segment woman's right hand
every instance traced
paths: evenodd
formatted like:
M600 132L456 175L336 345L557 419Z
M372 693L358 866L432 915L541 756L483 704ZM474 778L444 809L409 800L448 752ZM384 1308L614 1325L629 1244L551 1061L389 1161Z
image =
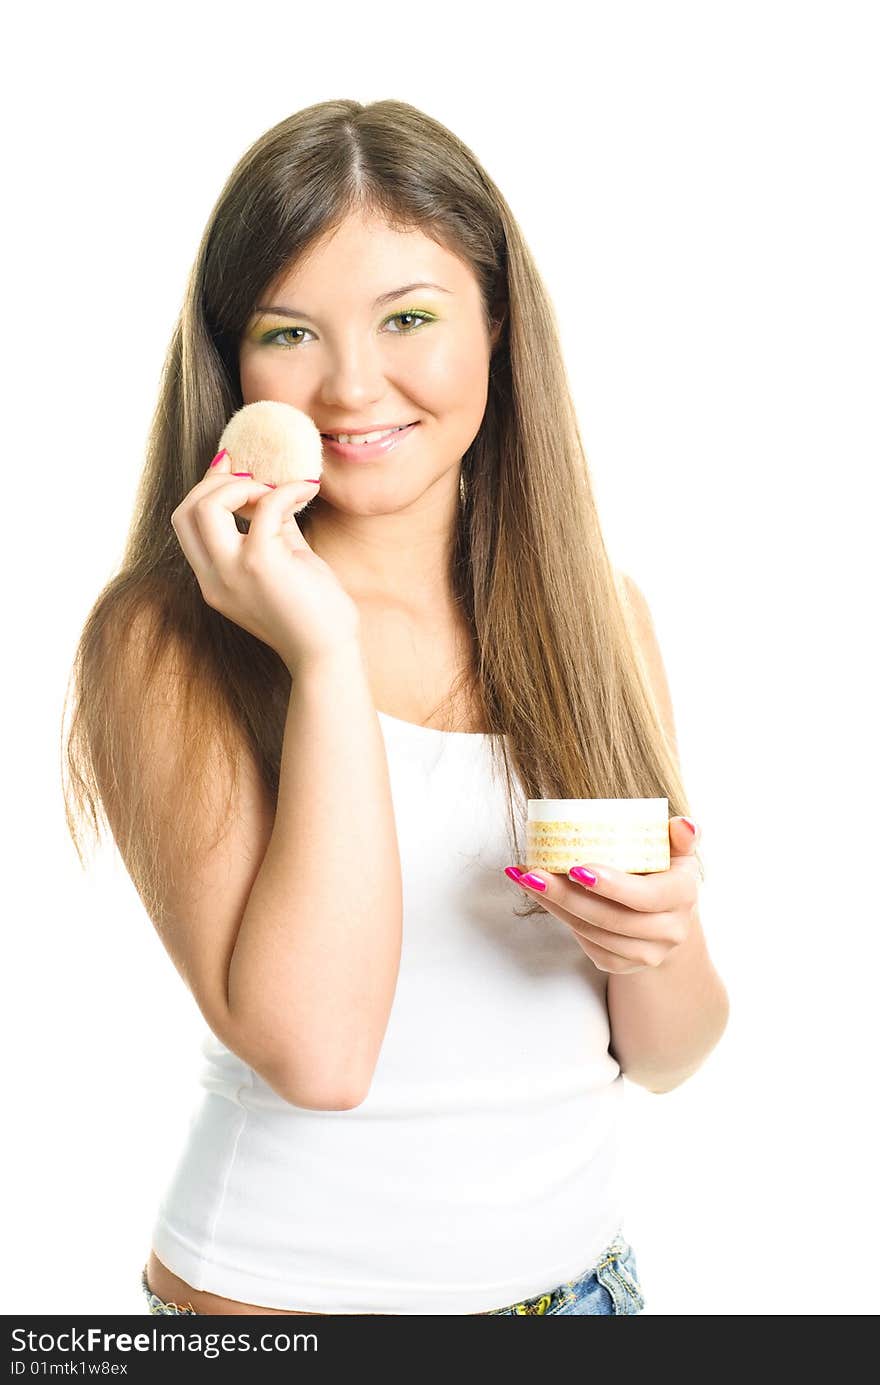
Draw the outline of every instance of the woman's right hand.
M296 667L360 638L360 613L329 565L309 548L296 522L293 509L315 494L315 483L301 480L271 486L247 476L234 477L228 452L186 495L171 517L172 526L207 603L277 651L293 674ZM252 512L248 534L240 534L233 515L246 507Z

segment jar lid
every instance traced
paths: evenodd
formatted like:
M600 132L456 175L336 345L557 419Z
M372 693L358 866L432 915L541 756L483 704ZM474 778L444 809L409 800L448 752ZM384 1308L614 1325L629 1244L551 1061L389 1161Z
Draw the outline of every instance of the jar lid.
M591 822L614 823L655 822L659 819L668 821L668 798L604 798L528 799L528 822Z

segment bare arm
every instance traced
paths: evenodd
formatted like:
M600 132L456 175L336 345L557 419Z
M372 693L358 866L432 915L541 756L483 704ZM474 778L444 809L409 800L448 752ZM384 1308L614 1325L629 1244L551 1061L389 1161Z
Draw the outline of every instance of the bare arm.
M320 1109L342 1109L359 1103L367 1092L388 1022L398 974L402 936L402 888L398 847L384 745L358 639L325 654L291 665L292 687L284 734L277 809L269 844L249 896L229 966L228 1003L233 1023L247 1030L254 1045L278 1053L280 1043L287 1055L284 1093L293 1104Z

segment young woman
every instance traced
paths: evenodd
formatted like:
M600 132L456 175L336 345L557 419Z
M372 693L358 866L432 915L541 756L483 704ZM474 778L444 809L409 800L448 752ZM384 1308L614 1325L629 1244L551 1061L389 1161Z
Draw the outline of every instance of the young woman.
M619 1144L623 1075L655 1092L669 1091L697 1069L725 1029L728 997L708 955L698 913L699 859L678 763L668 691L645 600L606 555L548 297L508 206L470 151L441 125L405 103L333 101L302 110L263 136L235 167L208 222L173 339L124 560L91 609L74 662L77 702L68 742L68 820L75 843L100 808L161 940L205 1019L203 1093L160 1206L142 1282L151 1312L213 1314L634 1314L644 1307L633 1251L624 1236ZM594 876L522 875L527 797L668 797L671 870L642 877L599 866ZM267 487L212 452L231 413L258 399L284 400L308 414L325 437L322 479ZM389 431L380 441L336 443L333 436Z

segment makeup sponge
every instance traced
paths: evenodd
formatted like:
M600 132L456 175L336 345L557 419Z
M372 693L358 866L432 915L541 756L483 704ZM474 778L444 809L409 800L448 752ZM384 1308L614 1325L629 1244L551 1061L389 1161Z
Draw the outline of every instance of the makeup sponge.
M271 482L277 485L296 480L320 480L322 473L322 441L320 432L306 414L293 406L280 401L262 400L243 406L228 421L219 439L217 450L226 449L233 463L232 471L250 471L256 480Z

